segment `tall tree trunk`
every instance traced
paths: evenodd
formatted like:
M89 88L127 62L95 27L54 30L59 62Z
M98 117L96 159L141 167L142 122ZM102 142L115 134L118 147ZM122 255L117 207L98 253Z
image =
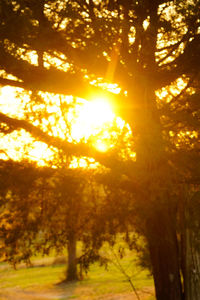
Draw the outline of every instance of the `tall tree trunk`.
M146 229L146 236L149 248L155 286L156 296L157 300L183 300L180 272L179 253L176 232L176 212L174 200L170 198L171 176L170 168L167 161L166 156L160 123L158 114L154 103L152 104L150 100L153 93L145 93L151 96L145 101L148 102L146 112L144 107L143 117L140 117L144 123L144 127L140 129L140 139L138 143L137 161L141 171L141 181L144 188L141 195L145 200L141 202L141 212L146 211L147 224Z
M66 280L69 281L73 281L78 279L77 272L77 266L76 249L76 237L74 233L71 233L68 240L68 246L67 244L68 254L68 263Z
M200 300L200 245L199 240L200 218L200 192L196 192L192 198L188 197L185 202L185 219L186 223L185 230L185 273L184 281L185 295L185 300Z
M186 232L186 262L185 283L185 300L199 300L200 298L200 251L195 246L196 233L195 233L191 230L187 229Z
M166 211L159 209L158 211L155 207L155 211L153 214L153 218L149 219L147 226L147 236L149 248L155 287L156 295L156 300L179 300L183 299L181 284L181 280L180 275L178 247L176 234L174 226L172 222L172 218L167 210Z

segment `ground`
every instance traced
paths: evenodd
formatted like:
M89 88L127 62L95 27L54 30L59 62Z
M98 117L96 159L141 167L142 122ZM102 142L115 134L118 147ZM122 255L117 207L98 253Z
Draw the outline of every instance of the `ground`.
M131 272L134 285L138 292L139 298L134 293L129 283L121 272L112 264L109 266L108 270L95 263L91 268L89 274L85 276L84 280L77 282L67 283L61 283L64 278L64 274L66 266L63 258L48 257L34 260L33 266L28 268L23 264L19 265L16 271L5 263L0 263L0 300L64 300L68 299L85 300L140 300L154 300L154 295L152 278L148 274L146 271L139 270L136 265L135 266L128 256L122 263L127 272Z
M136 294L135 296L133 292L126 293L98 295L95 295L95 292L89 289L81 288L76 291L77 295L74 295L74 289L73 284L68 285L67 284L57 287L52 287L45 290L44 289L40 290L35 289L25 290L18 288L14 288L6 289L2 292L0 292L0 299L3 300L60 300L71 299L90 300L137 300ZM140 300L148 300L153 299L151 295L153 294L153 288L147 288L143 290L144 291L139 292Z

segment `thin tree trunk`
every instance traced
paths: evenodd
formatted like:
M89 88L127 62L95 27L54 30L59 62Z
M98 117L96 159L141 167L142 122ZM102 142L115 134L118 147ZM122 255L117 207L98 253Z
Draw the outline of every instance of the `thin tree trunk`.
M200 222L199 218L200 206L199 194L196 193L197 196L192 197L192 199L186 199L185 216L186 221L185 238L185 276L184 280L185 296L185 300L200 300L200 253L199 234Z
M71 233L69 238L68 241L67 250L68 248L68 263L66 280L69 281L73 281L78 279L77 272L77 266L76 249L76 238L74 233Z
M179 261L176 233L170 216L168 211L164 211L158 210L153 214L153 218L148 222L147 227L147 237L148 241L153 272L156 295L156 300L179 300L183 299L180 274Z
M40 0L38 4L39 4L37 8L38 19L39 23L39 30L38 34L41 41L41 36L43 29L44 31L45 23L44 6L45 2L44 0ZM38 66L42 68L44 67L44 51L38 49L37 53L38 59Z
M200 298L200 252L196 249L195 248L194 239L194 235L195 233L188 229L186 231L186 262L185 283L185 300L199 300Z

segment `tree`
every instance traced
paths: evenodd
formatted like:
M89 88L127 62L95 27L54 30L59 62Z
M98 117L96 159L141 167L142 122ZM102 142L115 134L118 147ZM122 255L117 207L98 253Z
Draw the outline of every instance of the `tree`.
M0 247L1 259L9 262L15 267L19 262L24 261L31 266L31 257L37 253L47 255L52 248L58 253L62 253L66 248L68 251L68 260L66 276L67 281L77 280L79 276L77 268L79 262L81 266L81 271L86 270L90 264L91 259L93 261L99 257L86 259L85 260L86 265L81 265L82 257L86 256L83 250L82 256L79 260L76 255L77 241L86 240L91 232L94 225L96 216L95 209L97 204L92 192L91 172L83 172L78 169L67 169L66 167L54 169L47 167L39 167L27 161L17 162L0 160L0 180L1 184L0 197L0 233L1 243Z
M185 157L184 149L188 155L189 150L179 145L176 140L182 134L185 140L186 132L198 131L198 126L192 127L195 109L192 109L193 119L183 113L187 109L186 98L190 102L191 86L199 75L199 68L196 62L199 58L199 1L125 1L116 0L104 1L48 1L42 2L18 0L12 3L5 0L1 2L1 30L2 40L0 50L0 64L4 72L0 80L1 84L21 87L25 89L80 96L90 100L92 94L110 95L108 91L102 90L98 84L92 86L90 82L95 79L99 82L118 83L121 88L121 94L109 96L115 104L116 110L130 125L135 137L136 162L129 160L123 163L120 157L110 152L103 154L89 148L86 144L74 145L49 135L26 121L14 119L1 114L0 119L11 129L24 128L40 139L71 154L91 156L122 177L127 179L125 187L137 188L136 198L140 217L144 219L144 234L147 238L153 271L157 300L183 299L183 290L180 275L181 271L177 232L177 214L179 199L177 191L181 189L183 181L189 178L178 162L177 157ZM165 88L168 97L159 100L157 91L163 92ZM30 63L30 56L34 54L38 62L34 65ZM64 65L60 70L55 62L56 58ZM5 75L12 74L16 78L11 80ZM185 85L178 85L180 78ZM199 125L197 116L195 124Z
M47 254L52 249L62 253L66 248L68 254L66 278L64 279L67 281L72 281L77 279L82 276L82 270L85 267L81 265L81 259L77 257L77 241L83 241L90 234L92 226L95 222L95 210L96 202L93 196L89 191L89 187L88 186L92 184L91 177L91 172L83 172L78 169L70 170L64 167L60 167L52 172L52 169L47 169L43 176L37 196L42 199L43 207L43 214L39 220L41 224L39 227L42 233L42 239L38 242L36 240L36 250ZM80 273L77 269L78 263L80 266ZM88 265L90 265L90 260L88 260Z

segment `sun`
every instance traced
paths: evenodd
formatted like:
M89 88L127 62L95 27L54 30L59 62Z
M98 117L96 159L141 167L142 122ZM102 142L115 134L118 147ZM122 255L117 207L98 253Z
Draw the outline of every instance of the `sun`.
M67 139L72 142L78 143L83 141L85 142L90 141L90 145L100 152L106 152L112 147L110 139L110 130L116 117L113 111L111 104L108 99L102 97L95 96L90 100L80 99L75 105L66 115L66 123L70 124L70 131L69 136L65 136L65 127L62 133L62 122L57 126L53 122L51 128L55 129L55 135L59 135L61 139ZM24 118L23 101L28 101L28 95L25 97L16 98L16 93L18 90L9 87L0 88L0 107L2 112L6 114L8 113L11 117ZM5 149L9 156L20 161L21 158L26 156L22 146L23 144L24 148L26 143L31 143L31 136L23 132L18 132L16 138L13 134L8 135L1 139L1 143L0 148ZM34 141L28 153L30 159L38 162L38 164L43 165L52 158L52 152L48 151L48 146L44 144L40 145L38 142ZM5 156L4 151L0 155L1 159ZM57 98L55 98L55 105L57 105ZM59 110L59 106L55 112L56 114ZM47 95L50 97L55 97L54 95ZM13 149L13 153L8 149ZM52 117L47 120L51 121ZM22 148L22 151L17 150Z
M115 115L112 110L111 106L108 100L104 98L96 98L89 102L85 102L75 110L79 113L77 113L77 118L72 123L71 130L71 134L72 138L78 142L83 139L88 141L89 137L97 135L103 127L111 125L115 117ZM94 143L94 147L100 151L106 151L109 146L102 140L98 136L98 140Z
M91 126L96 127L102 126L104 123L108 122L112 122L114 117L114 113L112 111L111 107L109 103L106 99L98 98L90 102L88 102L83 109L82 114L84 118L86 118L91 125Z

